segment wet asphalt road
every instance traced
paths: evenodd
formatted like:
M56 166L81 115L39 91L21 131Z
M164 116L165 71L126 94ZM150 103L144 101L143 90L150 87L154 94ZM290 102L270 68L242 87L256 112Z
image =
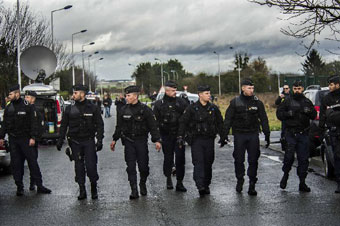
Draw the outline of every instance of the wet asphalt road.
M34 192L28 191L28 169L25 165L25 197L16 197L15 192L16 188L11 176L5 175L0 175L0 225L253 225L340 225L340 195L334 194L335 182L313 173L308 174L307 182L313 191L308 194L301 194L298 190L298 180L295 167L292 171L286 191L279 189L279 181L282 175L281 170L281 162L282 154L263 148L259 163L259 180L257 184L258 197L249 197L247 193L248 183L245 183L243 194L236 194L232 154L232 147L228 146L221 149L216 145L216 152L211 189L211 195L203 198L199 197L192 178L193 167L191 161L190 147L186 147L186 176L184 182L188 189L188 193L178 193L173 190L165 190L165 179L162 173L163 154L155 151L154 144L149 144L150 158L150 175L147 185L149 195L132 201L128 199L130 192L122 146L119 141L115 152L109 151L109 145L114 128L115 117L105 119L105 128L104 150L98 153L99 159L98 169L100 177L99 182L99 199L93 201L89 196L87 200L77 201L78 187L74 180L73 165L64 153L65 145L61 152L57 151L54 146L40 146L39 161L45 185L54 191L49 195L38 195ZM90 187L88 183L87 188L89 194Z

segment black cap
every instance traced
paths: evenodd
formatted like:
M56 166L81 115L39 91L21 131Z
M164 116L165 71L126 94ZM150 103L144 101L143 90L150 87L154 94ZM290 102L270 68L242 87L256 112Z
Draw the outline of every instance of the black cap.
M30 96L37 97L37 93L34 91L26 91L25 95Z
M210 86L208 85L198 85L197 90L199 92L211 91L210 90Z
M254 86L254 85L253 81L249 78L245 78L241 83L241 86L247 85L248 86Z
M170 81L166 81L165 84L166 87L177 88L177 84L173 81L169 80Z
M9 89L9 92L14 92L12 91L20 90L20 87L18 83L17 85L13 86Z
M328 78L328 82L329 84L332 83L336 84L340 84L340 77L338 76L332 76Z
M73 87L73 91L84 91L86 93L88 91L88 87L85 85L74 85Z
M303 87L304 86L301 80L297 80L293 83L293 87L301 87L299 86Z
M140 88L137 86L130 86L126 87L124 91L125 91L126 94L132 93L136 93L140 92Z

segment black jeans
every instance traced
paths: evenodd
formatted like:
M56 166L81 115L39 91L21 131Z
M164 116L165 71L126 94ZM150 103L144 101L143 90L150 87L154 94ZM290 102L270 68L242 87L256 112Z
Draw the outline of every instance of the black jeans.
M176 175L177 180L183 180L185 172L185 147L179 148L176 135L162 135L162 147L164 156L163 171L164 175L167 177L171 176L172 170L172 168L174 164L174 156L175 154Z
M191 146L192 158L192 162L194 166L193 178L195 182L198 189L206 188L207 187L211 184L212 174L212 167L214 160L215 156L214 145L215 138L211 137L207 137L202 136L195 138L194 138Z
M15 137L10 136L9 139L10 151L12 171L13 177L17 186L23 186L24 164L25 160L27 160L29 169L30 170L30 174L37 186L42 186L42 177L41 173L40 168L37 161L38 155L37 148L29 146L29 138Z
M97 170L97 156L94 139L88 139L90 140L82 141L74 141L74 140L70 142L70 146L72 150L72 154L75 162L75 180L77 183L81 185L85 184L86 178L86 173L89 178L90 182L93 183L97 182L99 178Z
M309 139L308 134L304 133L294 133L287 131L286 133L287 149L284 156L283 166L282 168L283 172L288 173L291 169L294 162L294 158L295 152L296 152L298 163L297 171L297 175L302 179L306 178L309 164Z
M234 151L233 153L235 169L236 179L243 179L245 172L245 167L244 163L245 159L245 153L247 150L248 156L248 167L247 174L251 182L257 182L257 178L258 160L260 156L259 137L257 133L249 133L245 134L234 134Z
M147 178L149 174L149 158L148 153L147 138L139 138L134 140L134 142L130 141L127 140L123 138L123 142L125 146L124 155L125 153L125 159L127 166L126 170L128 174L128 180L132 183L137 183L137 178L136 163L138 164L138 168L140 173L140 176L142 180L146 181Z

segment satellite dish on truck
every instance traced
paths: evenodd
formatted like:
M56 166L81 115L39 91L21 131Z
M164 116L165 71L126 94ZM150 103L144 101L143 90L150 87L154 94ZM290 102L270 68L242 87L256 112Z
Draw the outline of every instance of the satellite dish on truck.
M33 46L28 48L21 54L20 59L20 63L21 69L27 77L41 84L45 79L49 77L54 73L57 66L57 60L56 56L53 51L46 47L42 46Z

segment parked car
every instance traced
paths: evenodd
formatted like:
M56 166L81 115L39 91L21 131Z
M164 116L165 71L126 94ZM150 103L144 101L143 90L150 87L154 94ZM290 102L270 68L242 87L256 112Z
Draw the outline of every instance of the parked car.
M41 84L43 83L35 83L24 87L22 95L24 95L26 91L31 90L29 91L34 91L38 94L35 103L36 108L41 114L43 119L44 127L44 132L42 136L43 141L54 142L59 138L59 133L64 106L64 101L62 97L58 94L56 90L54 90L52 86Z
M314 105L314 107L317 112L317 117L311 123L309 135L310 141L310 153L311 157L320 156L323 162L324 173L326 177L330 178L334 176L334 155L333 153L329 135L328 136L328 131L324 131L319 128L319 118L321 102L322 98L329 93L328 87L310 86L304 93L306 97L310 99Z
M11 164L10 154L8 149L8 145L7 141L5 141L5 145L3 146L0 145L0 169L4 171L5 173L9 173L11 172L10 168L11 170L10 162ZM0 110L0 126L2 125L3 117L4 110Z

